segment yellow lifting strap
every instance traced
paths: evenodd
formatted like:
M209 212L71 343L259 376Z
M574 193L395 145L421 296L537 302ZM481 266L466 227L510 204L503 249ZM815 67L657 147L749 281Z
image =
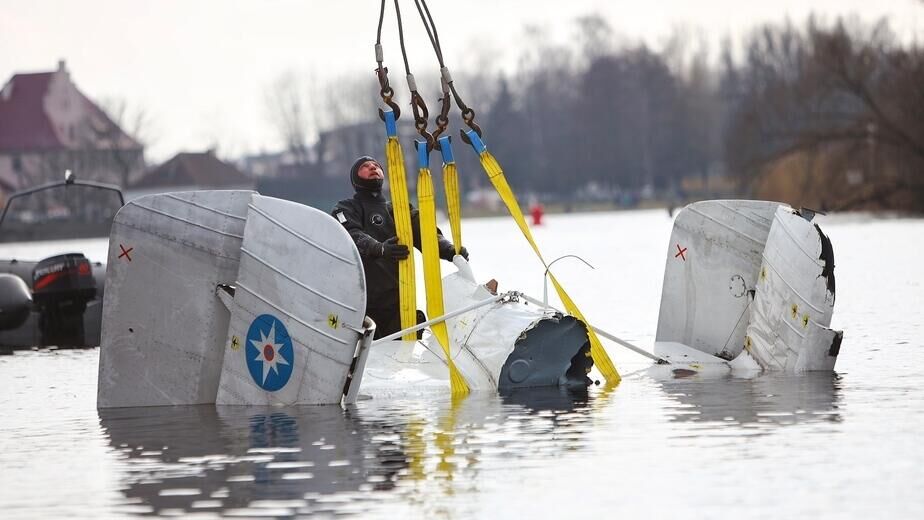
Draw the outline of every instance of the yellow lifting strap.
M523 234L544 266L548 267L535 242L513 192L509 185L499 164L488 150L476 132L470 130L465 133L469 138L473 147L478 154L483 168L489 179ZM609 384L617 384L621 378L615 366L604 349L594 330L573 301L550 271L549 277L567 312L580 320L586 325L591 346L591 355L595 364L606 379Z
M461 205L458 176L457 167L454 159L449 136L445 136L438 139L442 156L443 164L443 180L450 223L452 239L455 251L455 254L459 254L462 246L461 217Z
M427 142L417 142L420 161L417 185L422 255L424 263L424 277L426 286L427 310L430 319L438 318L445 313L444 308L436 218L436 207L432 177L428 164ZM445 353L450 374L451 391L453 395L469 394L469 387L464 378L455 365L452 356L450 340L445 320L432 325L431 330Z
M455 163L448 163L443 165L443 177L447 201L447 205L455 254L459 254L462 245L461 230L461 207L458 180L458 175L457 168Z
M404 260L398 261L399 279L399 301L401 324L401 330L417 325L416 306L416 284L413 248L414 241L403 151L397 137L395 114L391 111L384 111L387 138L385 150L386 154L388 180L390 187L398 243L408 246L411 254ZM401 337L405 341L416 341L416 333L411 332Z

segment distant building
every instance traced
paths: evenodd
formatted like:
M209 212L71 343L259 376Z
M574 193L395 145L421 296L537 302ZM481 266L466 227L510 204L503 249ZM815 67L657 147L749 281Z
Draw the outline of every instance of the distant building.
M301 152L285 151L273 153L262 153L243 157L237 163L240 168L262 183L270 179L282 179L311 182L324 178L343 176L347 173L355 158L361 155L377 156L384 162L385 135L382 122L377 119L372 121L343 125L320 133L316 142ZM403 120L398 124L402 142L407 148L406 153L411 154L409 144L416 134L412 122Z
M363 155L371 155L376 157L384 163L384 149L386 140L383 126L381 122L377 121L359 123L341 126L327 131L321 132L315 147L317 155L321 158L323 176L330 177L342 176L348 178L349 169L356 157ZM406 149L414 130L411 124L400 124L401 137L409 136L404 142ZM410 150L404 150L409 155Z
M169 192L208 189L221 189L225 190L238 189L252 190L255 186L254 181L233 165L217 158L212 150L197 153L187 152L179 153L169 160L153 169L131 185L125 196L130 199L147 194Z
M386 140L383 123L378 118L370 121L345 125L321 132L315 144L299 155L291 152L284 152L246 157L240 161L242 167L253 173L258 191L265 195L286 199L329 211L337 201L351 196L353 192L349 176L350 167L358 156L369 155L376 157L385 166L386 159L384 151ZM416 155L411 144L415 137L419 138L411 121L408 117L398 123L399 138L404 148L406 164L410 173L407 183L412 191L416 185ZM434 154L434 164L438 164L438 154Z
M245 156L236 161L237 166L244 172L255 179L279 178L292 175L293 169L297 168L299 161L295 153L288 151L271 153L262 153L253 155Z
M377 118L373 121L344 125L320 133L315 149L315 153L323 166L322 175L330 177L346 176L354 160L361 155L372 155L384 164L385 160L384 152L386 139L383 123ZM413 141L421 139L414 127L412 118L409 115L398 121L398 137L403 147L406 164L410 171L416 171L416 151L413 146ZM434 162L438 156L438 152L433 155ZM436 130L431 124L430 131Z
M109 182L124 185L144 172L143 146L125 132L105 114L103 110L78 90L71 78L64 61L60 61L57 70L49 72L15 74L0 90L0 195L62 178L65 170L70 168L79 179Z

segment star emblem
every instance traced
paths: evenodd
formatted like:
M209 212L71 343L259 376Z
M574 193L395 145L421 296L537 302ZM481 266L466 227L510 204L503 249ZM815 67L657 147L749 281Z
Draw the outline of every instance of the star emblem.
M269 333L265 335L260 331L261 337L259 341L255 340L251 340L251 344L258 350L258 355L252 359L255 361L261 361L263 365L263 377L262 384L265 385L267 376L270 370L274 371L278 376L279 372L278 365L289 365L289 363L282 355L280 350L283 345L282 343L276 343L275 321L271 327Z
M273 392L279 390L285 386L292 375L295 362L295 354L292 341L283 322L274 316L267 314L263 314L254 319L249 328L246 339L244 357L248 370L254 382L262 389Z

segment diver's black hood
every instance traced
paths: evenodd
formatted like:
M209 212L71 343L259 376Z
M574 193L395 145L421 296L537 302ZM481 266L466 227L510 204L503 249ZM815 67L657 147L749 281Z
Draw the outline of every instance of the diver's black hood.
M370 156L360 156L354 161L350 171L351 182L354 188L357 192L361 191L380 192L383 186L383 179L363 179L358 176L358 171L361 165L366 162L369 161L377 162L377 160Z

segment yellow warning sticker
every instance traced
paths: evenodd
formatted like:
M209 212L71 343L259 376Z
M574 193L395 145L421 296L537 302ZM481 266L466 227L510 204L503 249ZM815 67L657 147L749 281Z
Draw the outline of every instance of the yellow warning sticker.
M240 341L240 340L235 334L232 338L231 345L231 349L235 351L239 350L241 348Z
M329 314L328 319L328 325L333 329L337 329L339 325L339 319L337 315L333 314Z

